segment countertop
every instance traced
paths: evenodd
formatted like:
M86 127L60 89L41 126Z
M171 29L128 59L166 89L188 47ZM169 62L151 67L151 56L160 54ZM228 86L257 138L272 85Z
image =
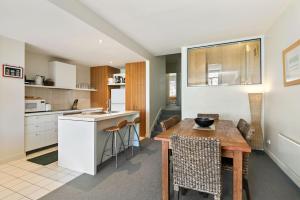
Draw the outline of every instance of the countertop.
M91 112L99 111L99 112L103 111L103 108L88 108L84 109L70 110L63 110L51 111L39 112L25 113L25 117L28 116L34 116L43 115L60 114L69 114L81 112L86 112L93 111Z
M119 112L110 113L104 114L93 114L89 113L81 114L76 114L61 116L58 117L59 120L63 120L80 121L95 122L104 120L111 119L124 116L130 115L139 114L139 111L121 111Z

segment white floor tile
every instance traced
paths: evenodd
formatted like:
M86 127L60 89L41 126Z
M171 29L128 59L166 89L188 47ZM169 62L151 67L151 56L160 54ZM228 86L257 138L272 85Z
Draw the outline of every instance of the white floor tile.
M20 192L19 191L31 186L32 186L32 184L25 181L22 182L16 185L10 187L10 189L16 192Z
M45 178L47 179L41 181L35 184L38 185L36 186L43 187L50 184L54 182L53 180L49 179Z
M14 193L14 192L8 189L3 189L5 190L0 191L0 199L2 199Z
M29 197L27 196L29 195L36 191L40 189L40 187L33 185L30 186L25 188L20 190L20 191L17 192L25 196L25 197Z
M13 193L13 194L6 196L8 197L3 198L3 200L20 200L25 197L23 196L22 195L17 193Z
M0 178L0 185L4 184L5 183L15 179L16 178L10 175L7 174L3 176Z
M62 183L66 183L74 179L76 177L69 175L67 175L57 180L58 181Z
M0 191L5 190L3 189L7 189L1 186L0 187Z
M32 200L37 199L58 188L82 174L83 173L74 171L58 166L58 161L45 166L40 165L27 161L27 159L35 157L57 150L57 146L53 148L32 154L23 159L18 160L10 162L6 164L0 165L0 199L13 200Z
M52 191L62 186L64 184L56 181L53 181L51 184L44 186L44 188L49 190Z
M38 199L47 194L51 192L45 189L40 189L34 192L29 195L27 195L27 197L34 200Z
M23 182L23 180L16 178L12 180L4 183L1 185L7 188L10 188L22 182Z
M29 198L25 197L24 197L19 200L31 200Z
M4 169L11 166L12 165L4 164L2 165L0 165L0 170Z

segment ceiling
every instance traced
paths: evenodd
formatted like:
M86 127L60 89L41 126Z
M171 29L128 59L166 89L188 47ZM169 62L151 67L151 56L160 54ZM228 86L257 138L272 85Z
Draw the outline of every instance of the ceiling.
M1 0L0 3L1 12L0 23L0 35L26 42L27 43L26 48L31 51L43 53L56 57L60 57L79 64L94 66L99 65L124 66L125 63L130 62L144 60L141 56L128 49L106 35L88 25L77 18L47 1L33 0L19 1L21 0ZM100 45L99 40L103 40Z
M85 5L119 29L155 55L162 55L180 52L180 47L188 45L192 45L209 42L226 40L252 36L257 36L263 34L274 22L288 5L291 0L183 0L128 0L124 1L116 0L79 0Z

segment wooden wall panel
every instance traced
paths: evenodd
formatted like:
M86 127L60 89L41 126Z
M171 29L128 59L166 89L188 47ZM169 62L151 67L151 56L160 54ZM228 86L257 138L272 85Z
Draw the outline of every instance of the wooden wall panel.
M206 54L205 49L204 49L198 48L200 49L193 49L189 50L188 55L188 84L189 86L198 85L202 85L207 83L207 79L206 75L207 71L207 67Z
M141 122L140 127L140 136L143 137L146 135L146 63L144 62L138 62L134 63L128 63L125 65L126 69L126 110L135 110L140 111Z
M107 109L108 105L107 106L107 102L110 97L110 89L108 85L107 86L108 78L112 78L113 74L120 73L120 69L115 68L108 66L99 66L95 67L91 67L91 85L98 90L94 92L91 92L91 107L102 107L103 109Z

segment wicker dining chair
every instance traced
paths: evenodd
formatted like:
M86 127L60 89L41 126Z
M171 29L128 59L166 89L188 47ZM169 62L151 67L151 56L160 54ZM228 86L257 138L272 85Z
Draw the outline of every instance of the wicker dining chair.
M215 114L203 113L199 113L198 112L197 117L201 117L214 118L215 120L219 120L219 114Z
M215 138L196 137L190 136L186 136L174 135L170 137L173 145L173 174L174 192L175 200L179 200L179 190L184 188L198 191L208 193L214 195L214 200L221 200L221 150L220 141Z
M247 200L251 200L251 197L249 187L248 179L249 161L250 153L246 153L244 154L243 155L243 166L242 170L243 176L243 189L245 190L247 198ZM248 122L243 119L240 119L238 123L237 127L243 137L247 142L249 145L252 138L254 131L254 130ZM230 158L222 158L222 166L223 170L230 171L232 172L233 170L233 160Z

